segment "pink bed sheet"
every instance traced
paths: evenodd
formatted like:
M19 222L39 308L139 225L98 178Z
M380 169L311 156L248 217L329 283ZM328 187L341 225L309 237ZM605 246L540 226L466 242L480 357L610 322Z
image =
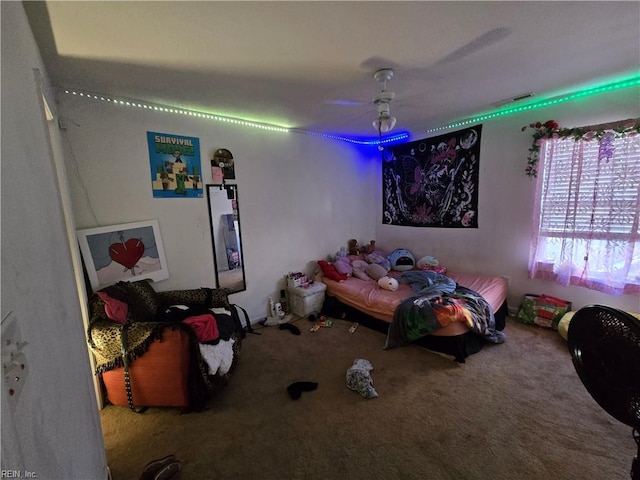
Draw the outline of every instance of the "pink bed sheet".
M323 277L321 281L327 285L326 295L335 297L345 304L357 309L375 318L391 323L396 306L405 298L414 295L411 286L405 283L400 283L397 291L393 292L380 288L375 280L365 281L352 276L343 282L339 282ZM495 312L502 306L507 296L507 282L501 277L478 274L447 272L446 276L454 279L457 283L478 293L489 303ZM399 277L403 272L390 271L389 276Z

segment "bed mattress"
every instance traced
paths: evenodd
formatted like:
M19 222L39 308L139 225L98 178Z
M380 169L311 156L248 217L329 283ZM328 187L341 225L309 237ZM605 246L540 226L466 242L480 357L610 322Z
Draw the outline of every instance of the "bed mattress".
M343 303L384 322L391 323L396 309L403 299L415 295L409 284L399 282L398 290L394 292L382 289L375 281L367 281L354 277L349 277L346 281L339 282L323 277L321 281L327 285L327 295L337 298ZM469 273L447 272L446 276L450 277L460 285L468 288L480 294L491 306L494 312L498 311L505 302L507 297L507 285L505 279L501 277ZM454 322L431 334L433 335L456 335L468 332L470 328L462 322ZM388 275L398 278L404 272L391 271Z

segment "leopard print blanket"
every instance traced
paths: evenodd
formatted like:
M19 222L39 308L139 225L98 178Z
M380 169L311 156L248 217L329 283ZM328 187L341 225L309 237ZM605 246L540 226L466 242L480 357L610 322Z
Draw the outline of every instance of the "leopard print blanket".
M214 289L206 288L160 292L155 292L152 286L146 281L119 282L116 286L126 291L129 307L127 318L129 324L127 334L127 356L130 362L144 354L155 340L161 339L162 330L167 324L154 322L157 312L162 311L174 304L195 305L204 305L210 308L217 307L231 309L226 289ZM88 342L96 360L96 373L99 374L123 366L121 337L123 325L110 320L106 315L104 301L97 295L92 295L89 304L90 323L88 331Z
M122 349L121 341L123 325L110 320L94 322L90 331L89 345L96 359L96 373L99 374L123 366ZM146 352L150 344L161 338L162 328L166 325L153 322L137 322L129 325L127 335L127 348L128 358L130 362L137 358Z

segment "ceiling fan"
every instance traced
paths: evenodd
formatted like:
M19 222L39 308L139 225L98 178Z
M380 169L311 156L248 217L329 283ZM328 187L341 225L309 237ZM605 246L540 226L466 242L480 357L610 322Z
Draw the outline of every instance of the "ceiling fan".
M376 81L382 85L382 91L373 98L372 102L377 108L377 117L372 124L375 130L380 134L389 132L396 124L396 118L390 114L390 105L395 97L395 93L387 90L387 82L393 78L394 74L394 70L389 68L384 68L376 71L373 76Z
M511 29L504 27L497 27L486 32L459 47L430 65L404 66L381 56L371 56L360 63L360 69L373 72L373 79L383 86L381 92L373 98L372 102L343 99L325 100L327 104L351 107L358 106L375 105L377 112L377 116L372 124L380 136L394 128L397 119L390 112L390 104L395 100L395 104L404 108L423 108L421 101L416 102L416 96L423 97L423 92L413 93L407 91L401 100L397 100L394 93L388 90L388 82L399 72L404 80L423 82L440 75L439 69L455 63L486 48L503 40L511 34Z

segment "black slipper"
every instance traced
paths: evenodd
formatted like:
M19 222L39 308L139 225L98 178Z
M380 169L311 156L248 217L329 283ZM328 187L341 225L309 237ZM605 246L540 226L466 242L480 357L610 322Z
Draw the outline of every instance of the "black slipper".
M317 389L319 383L315 382L301 381L303 382L295 382L287 387L288 392L292 399L296 400L300 398L302 391L311 391Z
M283 323L279 325L279 329L282 330L288 330L292 333L296 335L300 335L301 333L299 329L294 325L289 323Z

